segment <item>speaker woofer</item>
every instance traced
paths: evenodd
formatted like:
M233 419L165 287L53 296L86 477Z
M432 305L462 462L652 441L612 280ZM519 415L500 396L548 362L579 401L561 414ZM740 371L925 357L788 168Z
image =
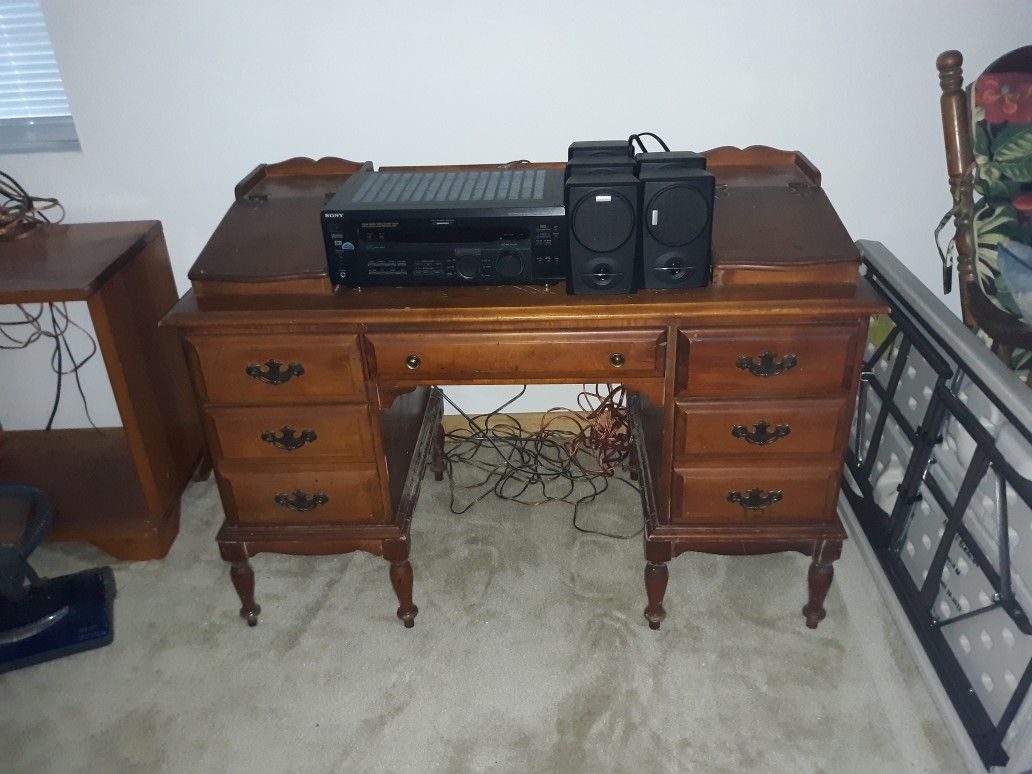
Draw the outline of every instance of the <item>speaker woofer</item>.
M704 197L696 188L686 185L674 185L662 190L652 198L645 213L645 221L650 233L655 240L666 246L682 246L694 241L703 233L709 220L709 207Z
M576 205L571 220L571 230L575 238L587 249L595 253L608 253L619 249L633 235L635 228L635 211L633 205L625 198L615 191L608 189L600 189L589 194Z

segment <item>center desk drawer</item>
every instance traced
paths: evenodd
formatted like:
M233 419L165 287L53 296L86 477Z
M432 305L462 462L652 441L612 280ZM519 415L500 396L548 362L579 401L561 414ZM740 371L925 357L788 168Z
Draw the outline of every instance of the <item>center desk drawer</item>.
M840 464L782 465L773 466L744 466L675 468L672 492L671 519L674 524L723 524L758 525L825 522L834 518L838 488L842 468Z
M374 461L374 450L369 411L365 404L321 405L315 404L260 407L212 407L206 411L213 425L218 457L225 459L275 459L283 461L330 457L355 461Z
M661 328L647 330L520 332L444 332L431 335L404 333L374 333L367 336L374 354L372 367L379 378L405 380L480 378L551 378L578 381L594 378L617 382L624 375L660 375L663 370L665 333Z
M361 356L357 334L285 334L269 335L257 333L252 335L228 336L195 336L188 339L197 354L206 401L212 403L248 403L303 402L318 399L364 397L364 382Z
M227 520L237 523L264 524L313 524L380 523L385 522L383 504L376 467L370 464L347 466L309 465L295 469L291 466L270 469L254 467L240 468L223 466L219 471L220 487L227 506Z
M859 342L859 325L824 325L688 330L679 331L677 361L677 392L681 395L704 396L724 396L819 395L848 389Z

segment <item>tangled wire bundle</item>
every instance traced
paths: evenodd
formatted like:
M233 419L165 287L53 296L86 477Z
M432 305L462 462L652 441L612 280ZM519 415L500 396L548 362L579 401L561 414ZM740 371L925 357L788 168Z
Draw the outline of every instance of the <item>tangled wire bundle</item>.
M445 400L465 418L468 426L446 433L445 456L450 489L451 513L462 514L489 495L527 505L561 502L573 505L573 525L578 531L624 539L640 535L641 528L631 534L619 534L582 527L578 522L579 508L607 490L611 481L619 481L637 490L636 483L617 474L629 461L631 446L624 389L620 386L596 385L592 390L585 386L578 396L576 412L560 407L548 410L536 430L526 430L515 416L504 411L526 392L525 384L516 395L488 414L469 416L445 395ZM453 467L457 463L472 466L483 474L478 480L468 485L456 485ZM456 503L458 489L477 491L470 501L460 507Z
M97 354L97 343L87 331L70 318L66 304L60 303L40 303L36 310L20 303L15 306L21 316L15 319L0 319L0 349L23 350L41 339L52 339L51 367L57 377L55 396L45 430L52 428L62 393L62 377L73 374L88 422L95 427L80 379L80 369ZM12 240L26 236L32 229L43 223L57 223L64 219L65 209L56 198L31 196L11 175L0 171L0 240ZM87 339L89 351L83 359L77 359L68 341L68 333L73 327Z
M0 239L17 239L25 236L34 228L42 223L59 223L64 217L64 208L56 198L32 196L10 175L0 171Z

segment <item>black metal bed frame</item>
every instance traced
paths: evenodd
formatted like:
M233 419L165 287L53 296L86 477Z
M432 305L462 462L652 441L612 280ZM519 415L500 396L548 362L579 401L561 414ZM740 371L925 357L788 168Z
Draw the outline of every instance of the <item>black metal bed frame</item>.
M974 342L983 352L971 348L972 335L951 314L944 320L939 310L948 311L891 253L878 243L858 242L868 279L891 306L891 331L864 362L856 422L846 461L848 475L842 488L897 597L985 767L1006 765L1009 757L1002 744L1032 684L1032 659L1026 665L1001 717L994 723L945 637L945 629L956 622L1001 608L1023 634L1032 635L1032 623L1013 593L1007 499L1010 490L1027 504L1032 502L1032 482L1022 477L996 446L995 440L957 394L958 385L967 380L976 385L1024 439L1032 443L1032 393L997 362L980 342ZM995 591L988 604L942 620L934 607L949 551L958 537ZM904 565L902 554L922 485L947 516L925 580L919 584ZM890 416L913 447L890 513L877 504L872 481L873 468ZM936 450L943 441L943 430L953 418L977 444L956 496L952 501L934 477ZM972 536L964 520L978 485L988 475L996 476L998 560L995 565ZM921 423L915 427L896 402L905 367L915 353L931 367L935 379ZM896 346L895 360L887 378L878 378L875 365ZM877 396L879 407L871 430L863 422L871 394ZM1027 395L1025 406L1013 403L1009 380Z

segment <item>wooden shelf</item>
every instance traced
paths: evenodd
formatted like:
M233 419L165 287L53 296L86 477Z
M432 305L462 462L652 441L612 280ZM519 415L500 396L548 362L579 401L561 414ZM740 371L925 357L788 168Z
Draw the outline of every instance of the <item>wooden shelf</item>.
M158 518L150 515L123 428L83 429L42 431L5 431L0 442L0 480L29 484L43 489L52 499L55 509L54 525L46 537L49 542L73 541L88 542L117 557L127 559L158 558L167 553L177 533L179 517L178 500L170 510Z
M49 539L89 542L120 559L150 559L165 556L178 530L179 496L204 455L203 438L182 351L175 336L157 327L160 319L176 301L177 295L160 223L156 221L41 225L19 240L0 243L0 304L85 300L124 428L5 433L0 439L0 479L42 487L54 499L58 515Z
M114 223L58 224L38 227L21 239L0 243L0 304L8 304L86 300L148 245L161 235L160 223L156 221L130 221Z

